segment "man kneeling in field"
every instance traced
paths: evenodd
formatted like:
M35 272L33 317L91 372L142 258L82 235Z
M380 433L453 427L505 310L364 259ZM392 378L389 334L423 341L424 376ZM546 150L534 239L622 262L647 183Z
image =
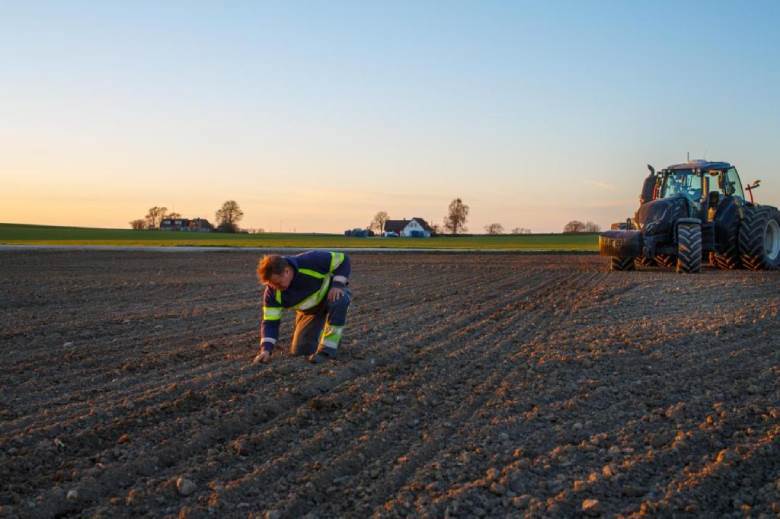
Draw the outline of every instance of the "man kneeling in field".
M260 261L257 272L259 280L265 287L263 299L260 349L252 363L268 363L279 333L279 325L283 309L292 308L296 310L295 328L290 351L292 355L307 355L310 362L319 363L331 358L335 358L345 322L347 310L350 303L351 293L347 286L350 273L350 262L348 256L340 252L311 251L294 256L267 255Z

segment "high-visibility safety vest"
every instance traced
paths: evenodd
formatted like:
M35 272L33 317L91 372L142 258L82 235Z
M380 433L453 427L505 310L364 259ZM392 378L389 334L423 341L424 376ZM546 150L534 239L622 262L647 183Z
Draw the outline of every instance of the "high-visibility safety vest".
M295 305L288 307L297 310L305 310L310 309L318 305L327 294L333 274L334 270L338 268L344 260L344 253L338 252L331 252L331 259L329 271L324 274L311 269L303 268L298 268L297 273L309 276L321 280L321 284L318 290L311 294ZM263 320L277 320L281 319L283 307L275 307L263 306ZM278 304L282 305L282 290L276 290L274 298Z

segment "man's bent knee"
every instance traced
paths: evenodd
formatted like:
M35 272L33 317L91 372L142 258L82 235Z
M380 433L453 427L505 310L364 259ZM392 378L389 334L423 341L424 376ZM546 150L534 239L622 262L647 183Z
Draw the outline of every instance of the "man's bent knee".
M348 290L345 290L342 296L338 299L334 301L327 300L326 302L328 311L331 312L335 310L346 310L351 302L351 295Z
M290 354L294 356L311 355L317 350L318 342L317 338L313 339L315 340L300 341L293 343L290 348Z

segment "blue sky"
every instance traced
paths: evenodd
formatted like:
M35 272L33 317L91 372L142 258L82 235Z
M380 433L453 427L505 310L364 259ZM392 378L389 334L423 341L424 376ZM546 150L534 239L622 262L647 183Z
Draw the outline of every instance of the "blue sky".
M335 231L367 224L376 211L385 210L394 218L420 216L439 223L451 198L460 197L472 207L468 227L477 232L490 223L557 232L571 219L590 220L606 226L633 213L647 162L660 167L692 157L734 162L746 181L762 178L759 200L780 205L780 182L772 152L780 139L780 2L653 2L604 2L233 2L163 2L3 2L0 18L0 176L5 186L0 221L122 227L154 205L164 205L186 215L210 217L224 200L236 199L245 211L244 225L268 230Z

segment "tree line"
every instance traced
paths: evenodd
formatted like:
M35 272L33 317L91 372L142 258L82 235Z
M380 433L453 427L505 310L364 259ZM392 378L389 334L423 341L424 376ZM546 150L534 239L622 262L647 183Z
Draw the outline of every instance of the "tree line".
M437 224L431 224L434 234L441 234L445 231L454 235L467 232L468 228L465 225L467 221L470 209L468 205L463 202L461 198L456 198L449 204L447 213L444 218L441 226ZM591 233L600 231L600 226L594 222L588 221L584 223L578 220L572 220L564 226L563 233ZM380 233L384 231L386 222L390 219L387 211L378 211L373 218L367 229ZM485 233L491 235L504 234L505 230L501 223L492 223L484 226ZM531 229L523 227L515 227L511 230L511 234L532 234Z
M442 234L447 233L455 235L467 232L468 228L465 225L468 219L470 208L460 197L452 200L448 207L447 213L444 217L441 225L433 223L430 224L433 234ZM386 223L390 218L386 210L377 212L367 228L372 231L379 233L384 231ZM485 226L486 233L491 234L501 234L505 231L503 225L499 223L495 223ZM525 228L517 227L512 230L512 233L519 234L530 234L532 230Z
M589 221L584 223L578 220L572 220L565 225L563 229L563 233L591 233L600 232L601 229L599 225L593 222Z
M221 232L239 232L238 222L243 218L244 214L237 202L232 199L223 203L221 207L215 212L216 223L217 223L216 229ZM175 211L169 213L167 207L153 206L148 211L145 217L141 219L136 219L129 222L132 229L137 230L157 230L164 219L178 219L183 218L181 214Z
M469 205L465 204L461 198L455 198L451 202L443 219L442 225L430 224L434 234L448 233L454 235L468 232L466 225L470 209ZM239 232L238 222L243 218L244 214L235 200L228 200L215 213L218 232ZM181 214L174 212L169 213L166 207L156 206L150 208L144 219L136 219L129 222L132 229L137 230L158 230L163 219L177 219L182 218ZM600 226L594 222L588 221L584 223L578 220L572 220L564 226L563 233L591 233L600 231ZM378 233L384 232L386 222L390 219L387 211L378 211L367 228ZM492 223L484 226L485 233L491 235L504 234L505 230L501 223ZM532 230L522 227L516 227L511 230L511 234L531 234Z

